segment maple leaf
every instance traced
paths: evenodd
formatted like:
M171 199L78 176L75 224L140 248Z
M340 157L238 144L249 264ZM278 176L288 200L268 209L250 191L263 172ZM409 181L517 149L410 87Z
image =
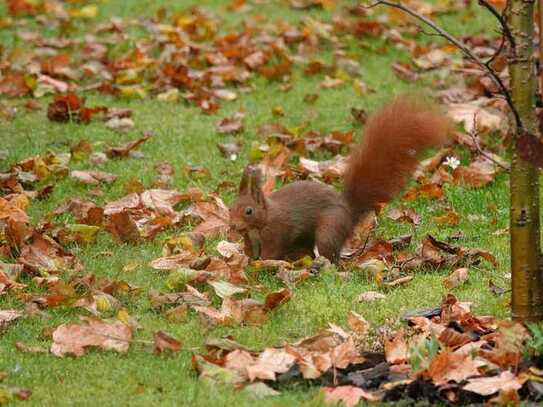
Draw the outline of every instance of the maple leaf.
M255 363L246 367L248 377L252 382L256 379L267 380L276 380L276 373L283 373L288 371L295 361L295 357L283 349L266 348L258 357Z
M147 190L141 193L140 197L142 205L155 211L160 214L173 216L175 213L173 207L183 199L183 194L174 190L150 189L152 190Z
M522 353L523 345L528 336L528 332L522 324L512 321L500 321L496 332L484 338L488 340L492 339L495 343L495 348L491 350L482 350L478 353L486 359L504 368L517 367L522 359Z
M118 352L127 352L132 338L132 331L129 326L119 321L110 321L93 318L83 318L81 323L74 322L63 324L56 328L52 335L53 343L51 347L51 351L54 355L62 357L67 354L72 354L76 356L82 356L88 347L98 347L108 350L114 350Z
M452 381L459 383L469 378L470 377L479 375L479 370L480 364L476 363L469 354L459 354L444 350L432 359L428 368L425 373L436 385L442 385Z
M202 219L203 221L194 228L192 232L200 233L209 238L225 235L229 229L229 221L230 217L228 208L219 196L210 195L208 202L195 202L192 207L195 211Z

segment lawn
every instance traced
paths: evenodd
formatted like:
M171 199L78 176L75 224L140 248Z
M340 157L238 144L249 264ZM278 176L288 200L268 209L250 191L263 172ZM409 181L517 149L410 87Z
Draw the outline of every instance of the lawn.
M87 273L113 280L124 280L142 289L139 294L119 296L122 306L142 326L135 334L136 341L125 355L96 349L78 358L18 352L14 345L17 341L48 347L51 341L41 335L43 328L54 327L88 313L81 309L63 305L47 308L48 320L33 316L18 319L0 334L0 371L8 373L7 383L31 389L33 395L21 405L57 406L76 405L249 405L256 403L251 396L224 386L213 386L200 382L191 364L192 352L202 352L205 339L227 336L250 348L273 346L314 334L329 323L345 326L348 312L353 310L364 316L375 327L398 324L398 317L405 311L439 304L446 291L441 280L452 271L447 269L417 271L409 284L386 292L386 299L371 303L357 302L360 293L377 289L375 281L356 273L347 280L330 270L293 288L291 300L272 312L263 326L242 325L221 327L204 326L196 313L190 312L184 322L170 322L163 314L152 309L148 297L150 289L165 291L166 275L150 268L147 263L162 255L163 240L192 228L186 227L163 231L152 240L136 245L118 242L106 231L99 232L96 242L85 246L72 245L69 249L79 257ZM320 89L324 74L308 76L297 65L293 69L290 91L285 92L282 83L257 76L252 80L254 91L239 94L236 100L223 102L215 114L204 114L200 108L183 102L173 103L160 101L150 95L143 99L118 98L91 91L82 93L88 106L100 105L132 109L135 126L124 134L111 131L99 120L86 125L73 122L56 124L46 118L46 107L53 97L49 95L39 99L42 110L27 113L22 106L27 99L4 99L7 103L20 106L13 120L0 119L0 149L6 153L0 162L0 172L7 172L12 164L47 151L66 152L80 140L88 140L96 152L108 144L117 144L135 139L142 131L152 130L155 136L138 148L145 157L110 160L98 166L100 170L119 176L113 184L101 187L102 195L94 196L94 187L82 184L69 177L57 179L52 193L45 199L31 201L29 213L34 224L40 222L63 201L73 197L92 199L100 206L125 196L128 180L137 179L148 189L155 176L154 164L166 160L174 169L172 188L182 191L197 186L207 193L215 191L223 181L239 182L243 167L248 163L252 142L258 139L257 130L264 123L279 122L290 128L303 127L324 132L353 130L358 138L363 130L352 118L351 107L362 108L370 112L393 96L408 90L431 93L429 84L440 72L427 74L414 83L397 78L390 66L395 62L411 60L407 52L387 44L382 38L352 38L345 41L361 66L363 82L376 91L361 96L349 80L343 87ZM445 186L446 204L460 215L460 222L453 226L439 226L431 218L442 211L444 203L420 199L406 204L397 200L388 206L413 207L421 217L421 223L415 227L380 216L375 234L386 239L413 232L411 248L415 249L427 234L446 241L459 230L462 234L458 244L469 247L480 247L493 253L500 263L496 269L485 261L471 268L469 281L454 291L459 300L473 302L475 313L508 316L508 294L494 297L488 287L489 279L501 287L508 287L509 243L507 234L494 233L508 226L508 177L501 173L491 184L479 189L449 185ZM71 39L81 39L89 29L113 16L128 19L154 15L164 6L170 15L196 5L220 17L220 33L239 31L246 17L261 15L273 21L283 19L295 25L308 15L317 20L330 21L335 13L356 2L340 1L335 10L295 10L285 1L258 1L247 11L231 11L228 1L213 0L191 1L108 0L95 2L99 14L94 18L76 20L69 34ZM473 3L468 9L438 17L452 33L495 35L493 21ZM45 36L58 37L59 27L39 26L31 17L13 19L26 25L0 24L0 41L5 52L29 47L16 33L36 29ZM318 387L294 386L281 391L281 395L258 402L262 405L321 405ZM182 341L182 351L172 355L155 355L147 343L159 329ZM245 111L244 130L236 135L217 134L215 122L238 111ZM216 143L236 140L243 142L239 157L235 162L221 157ZM9 292L0 296L0 309L24 309L21 297ZM269 291L283 286L272 275L254 276ZM209 176L198 177L186 172L187 166L200 166L209 169ZM324 45L314 57L327 61L332 58L332 49ZM70 169L92 170L94 165L85 160L69 164ZM236 195L232 190L219 193L224 202L230 204ZM32 293L41 293L44 289L33 284L30 277L23 277ZM303 103L306 94L319 94L314 104ZM135 38L146 38L144 30L135 30L129 34ZM420 34L417 38L423 43L440 40ZM216 239L207 243L208 253L215 253ZM139 266L129 272L122 269L131 261ZM83 7L88 2L73 2L69 8ZM120 54L132 43L116 45ZM0 18L7 15L6 5L0 6ZM70 215L62 215L56 220L70 222ZM274 116L278 106L285 114L281 117Z

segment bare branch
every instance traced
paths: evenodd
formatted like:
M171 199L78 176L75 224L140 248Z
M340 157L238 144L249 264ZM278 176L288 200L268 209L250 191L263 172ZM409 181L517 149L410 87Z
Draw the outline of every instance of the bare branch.
M472 129L468 134L472 139L475 147L479 154L484 157L491 162L508 172L510 171L510 168L504 165L485 152L481 147L478 140L479 138L477 127L477 111L473 118L473 125Z
M492 56L486 61L485 65L490 69L493 69L489 66L502 51L504 47L505 43L505 36L502 35L501 40L501 42L498 48Z
M493 14L500 24L502 28L502 32L509 42L512 48L515 49L516 45L515 40L510 30L506 20L503 15L498 12L494 7L485 0L478 0L478 3L485 8L492 14Z
M426 24L459 49L470 59L482 68L491 78L495 83L506 100L510 109L513 114L516 126L520 135L521 134L525 133L524 127L520 118L520 116L512 100L511 94L497 73L469 49L465 44L437 25L431 20L408 7L398 3L386 0L377 0L376 2L368 6L364 6L367 8L372 8L382 4L391 7L399 9Z

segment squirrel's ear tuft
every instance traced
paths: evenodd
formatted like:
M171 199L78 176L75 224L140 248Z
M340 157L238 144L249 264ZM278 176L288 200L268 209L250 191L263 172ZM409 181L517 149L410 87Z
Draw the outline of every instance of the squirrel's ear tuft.
M264 202L264 196L261 189L262 177L261 172L259 168L254 166L248 165L245 169L240 183L239 192L240 195L249 195L253 198L256 203L260 204Z
M261 181L261 172L259 168L255 166L251 165L247 165L244 170L240 183L239 190L240 194L243 193L250 193L254 187L260 187Z
M248 193L249 189L250 168L250 166L246 166L242 175L242 176L239 187L239 195L244 195Z

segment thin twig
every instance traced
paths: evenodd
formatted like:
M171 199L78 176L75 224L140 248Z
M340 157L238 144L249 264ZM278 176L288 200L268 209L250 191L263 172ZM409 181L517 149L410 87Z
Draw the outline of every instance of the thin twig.
M504 16L500 13L490 4L485 0L478 0L478 3L489 11L497 19L500 24L502 28L502 32L509 42L513 50L515 49L516 45L515 39L510 30L506 20Z
M472 130L468 132L469 135L472 139L476 148L477 152L482 156L496 165L508 172L511 170L509 168L493 158L493 157L485 152L481 147L478 141L479 137L477 127L477 116L478 112L475 112L473 120L473 126Z
M438 26L431 20L408 7L398 3L385 0L378 0L365 8L372 8L382 4L391 7L399 9L424 23L436 31L444 38L461 50L465 55L481 67L488 74L498 87L505 98L510 109L514 117L516 126L519 134L523 134L525 131L519 114L513 102L509 91L497 73L475 54L463 43L442 28Z
M493 69L490 66L490 65L495 59L498 55L500 55L503 50L505 43L505 36L502 35L501 40L501 42L498 48L495 52L485 63L485 64L489 69Z

